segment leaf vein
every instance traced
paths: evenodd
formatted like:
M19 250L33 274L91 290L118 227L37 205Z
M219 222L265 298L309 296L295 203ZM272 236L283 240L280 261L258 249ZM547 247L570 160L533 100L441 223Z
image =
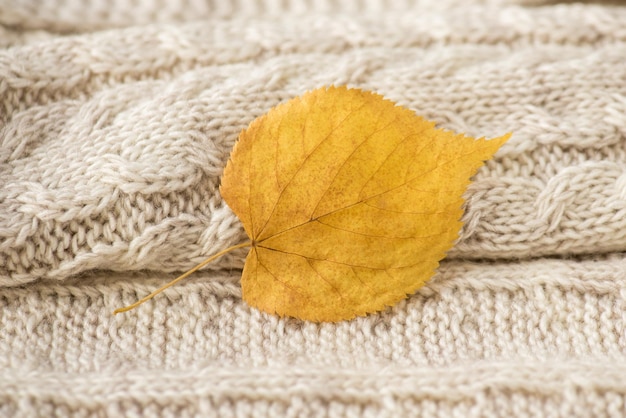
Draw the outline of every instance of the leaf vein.
M349 162L356 152L359 149L371 138L376 134L386 129L396 121L398 117L396 115L393 120L392 120L384 126L377 130L364 137L362 141L353 149L349 156L346 157L342 163L338 168L333 177L327 181L328 186L318 201L315 207L311 213L310 218L316 212L325 195L329 191L331 186L341 171L342 168ZM379 114L383 113L382 109Z
M305 258L305 259L307 263L310 267L316 274L316 275L328 284L334 292L338 295L341 300L345 299L339 290L334 284L321 274L314 266L311 259L307 258Z
M320 224L336 230L343 231L349 233L353 233L357 235L374 238L398 239L404 239L402 240L421 238L427 238L432 236L407 236L403 237L399 236L391 236L370 234L353 230L348 229L322 222L321 220L317 219L316 222ZM435 236L441 235L440 233Z
M390 209L386 208L381 208L366 201L362 203L365 205L381 211L393 213L403 214L416 215L431 215L448 214L452 214L455 212L447 211L425 212L403 211ZM417 189L412 189L415 190Z
M327 141L334 132L347 120L349 116L355 112L360 110L366 106L364 102L359 108L350 112L335 126L331 130L326 137L323 138L305 158L298 167L289 180L281 190L273 206L272 211L265 221L264 225L259 232L256 237L252 237L255 239L259 236L261 236L268 224L270 219L274 216L274 214L279 202L280 202L285 191L289 186L297 175L305 165L306 163L311 157L319 148L323 143Z
M398 148L407 141L412 135L408 135L408 136L404 137L385 158L364 184L359 192L359 197L360 201L363 201L363 192L368 184L380 171L385 164ZM417 154L417 153L422 151L426 146L433 142L433 141L423 145L423 146L419 151L415 151L413 155ZM427 128L426 127L421 130L413 135L418 135L424 132ZM406 172L404 176L406 180ZM408 172L408 165L407 170Z
M300 292L294 288L288 285L285 281L281 280L272 272L269 269L260 259L260 257L257 257L257 262L271 275L273 279L279 283L284 287L291 290L293 292L304 298L305 296Z
M381 267L375 267L366 265L354 264L333 260L327 259L316 258L296 253L269 247L259 246L259 248L263 248L269 251L273 251L285 254L297 256L299 257L316 261L326 262L352 267L362 268L372 270L379 271L394 270L412 267L421 264L429 260L422 260L412 264L403 265L399 266ZM435 259L435 256L430 258ZM441 257L443 259L443 253Z

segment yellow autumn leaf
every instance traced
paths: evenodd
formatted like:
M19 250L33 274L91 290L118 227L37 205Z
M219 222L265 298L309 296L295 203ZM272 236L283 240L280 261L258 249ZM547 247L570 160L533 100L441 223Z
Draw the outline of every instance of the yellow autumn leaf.
M119 313L132 309L188 276L218 257L236 248L251 247L244 266L241 280L243 299L262 311L314 321L339 321L381 310L412 294L429 279L458 236L461 225L463 194L476 170L498 150L511 134L490 140L472 138L435 128L434 124L374 93L342 87L330 87L313 91L274 108L254 121L241 134L223 174L220 190L222 197L240 219L250 240L218 252L182 275L131 305L113 311Z
M374 93L340 87L331 87L313 91L276 107L257 119L241 134L223 174L220 191L225 201L240 219L250 239L251 248L246 260L241 281L244 301L262 311L315 321L338 321L381 310L412 294L429 279L456 239L461 225L463 194L476 170L499 149L510 135L490 140L472 138L435 128L434 124Z

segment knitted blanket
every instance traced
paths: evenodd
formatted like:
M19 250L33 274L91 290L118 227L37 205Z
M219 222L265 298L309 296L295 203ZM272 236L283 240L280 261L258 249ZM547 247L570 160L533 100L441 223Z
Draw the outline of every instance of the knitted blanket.
M303 417L390 416L626 416L626 7L617 3L492 0L363 0L353 1L260 0L24 1L4 0L0 10L0 416L284 416ZM274 106L311 89L333 84L373 90L448 129L489 138L513 131L512 139L480 170L468 192L461 236L430 282L406 300L383 312L333 324L319 324L263 314L243 303L239 284L244 252L228 255L133 311L113 317L112 311L140 298L208 256L245 239L241 225L217 192L221 173L241 129Z

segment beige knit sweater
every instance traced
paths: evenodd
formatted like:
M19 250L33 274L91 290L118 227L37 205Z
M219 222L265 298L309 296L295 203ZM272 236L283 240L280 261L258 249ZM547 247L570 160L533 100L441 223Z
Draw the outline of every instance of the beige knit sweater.
M626 6L617 4L498 0L178 0L0 1L0 416L288 416L292 417L405 416L626 416ZM448 128L477 136L494 136L513 131L513 137L481 171L468 192L461 238L430 283L408 299L382 313L335 324L318 324L268 316L248 307L240 298L239 278L244 252L228 256L133 311L113 317L112 310L136 300L210 255L244 239L240 223L218 195L219 177L240 129L275 105L314 88L332 84L371 89Z

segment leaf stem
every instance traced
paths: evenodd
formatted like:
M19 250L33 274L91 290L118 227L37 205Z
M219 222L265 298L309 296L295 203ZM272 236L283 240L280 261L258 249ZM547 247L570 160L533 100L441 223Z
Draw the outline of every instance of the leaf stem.
M166 289L174 285L221 256L236 249L247 247L252 245L252 241L246 241L246 242L231 246L211 256L194 267L173 280L154 291L145 297L132 304L125 307L116 309L113 313L114 315L120 313L126 312L133 309L154 297Z

